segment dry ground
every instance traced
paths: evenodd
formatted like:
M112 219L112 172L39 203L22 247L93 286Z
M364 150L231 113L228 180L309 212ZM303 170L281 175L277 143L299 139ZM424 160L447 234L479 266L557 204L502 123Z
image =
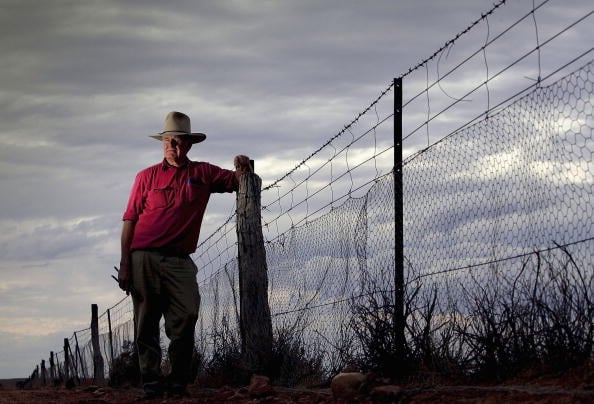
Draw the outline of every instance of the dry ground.
M537 403L541 404L594 403L594 366L590 365L585 367L567 372L561 375L552 375L536 377L530 375L501 384L462 385L427 382L421 384L402 386L402 393L398 399L388 402L411 403L482 403L486 404L507 403ZM136 388L122 389L102 388L95 386L81 386L71 389L56 387L18 389L9 381L4 381L0 390L0 403L63 403L67 404L82 403L128 403L137 402L143 392ZM193 384L189 389L192 397L178 400L167 399L147 401L154 403L218 403L222 402L243 403L298 403L302 404L317 403L322 404L334 402L330 389L288 389L274 386L260 395L250 395L246 388L238 389L222 388L218 389L204 388ZM355 402L362 403L372 403L370 397L364 397Z

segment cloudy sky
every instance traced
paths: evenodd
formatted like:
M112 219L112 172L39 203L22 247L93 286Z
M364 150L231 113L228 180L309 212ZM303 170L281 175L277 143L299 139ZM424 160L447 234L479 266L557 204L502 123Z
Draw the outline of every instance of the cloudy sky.
M0 0L0 196L0 378L27 376L42 358L47 358L50 350L61 351L62 339L89 325L91 303L99 304L100 313L123 297L109 276L118 260L121 219L135 172L162 159L159 143L147 136L160 131L166 113L175 109L190 114L194 130L207 132L208 139L190 152L191 158L231 168L234 154L249 154L265 184L277 179L335 134L384 90L392 80L432 53L493 7L494 0L379 0L363 1L265 0L158 1ZM587 0L556 1L539 22L544 29L556 12L583 15L592 9ZM490 18L492 22L510 23L532 7L533 0L511 0ZM207 211L203 236L229 215L229 207L217 202L234 198L228 195L213 199ZM592 39L583 37L576 42L589 43Z

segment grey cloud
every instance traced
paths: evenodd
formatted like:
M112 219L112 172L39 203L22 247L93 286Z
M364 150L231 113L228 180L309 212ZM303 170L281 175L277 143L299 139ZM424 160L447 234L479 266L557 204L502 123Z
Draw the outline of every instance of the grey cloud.
M0 254L4 260L24 261L34 260L41 256L46 260L51 260L65 256L96 255L100 246L109 238L116 238L118 233L115 229L116 222L106 217L102 217L98 219L82 219L76 223L64 223L58 220L44 223L20 222L2 223L2 227L11 233L11 238L0 243ZM112 229L110 232L105 229Z

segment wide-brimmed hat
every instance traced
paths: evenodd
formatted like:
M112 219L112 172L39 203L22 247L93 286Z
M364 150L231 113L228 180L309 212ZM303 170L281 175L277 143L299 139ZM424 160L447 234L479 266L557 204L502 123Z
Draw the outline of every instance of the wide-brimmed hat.
M158 140L162 140L164 136L171 136L175 135L182 136L189 136L192 144L201 142L206 139L206 134L202 133L191 133L191 125L189 116L180 112L174 111L168 113L165 119L163 131L154 135L149 136Z

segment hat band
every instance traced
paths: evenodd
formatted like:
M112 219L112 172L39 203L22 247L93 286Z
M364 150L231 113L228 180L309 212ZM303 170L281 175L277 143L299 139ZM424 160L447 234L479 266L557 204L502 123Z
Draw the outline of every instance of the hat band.
M180 133L188 135L192 134L189 132L174 130L168 130L170 131L165 131L158 133L161 135L168 133Z

